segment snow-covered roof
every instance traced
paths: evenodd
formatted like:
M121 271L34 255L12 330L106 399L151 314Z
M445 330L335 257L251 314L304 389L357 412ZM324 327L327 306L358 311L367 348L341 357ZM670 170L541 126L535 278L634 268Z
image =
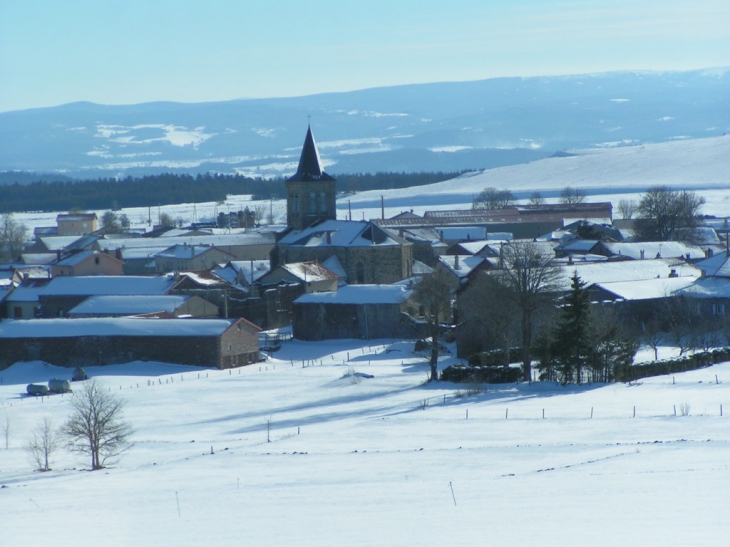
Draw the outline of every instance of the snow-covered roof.
M191 259L197 257L214 250L228 255L233 256L221 249L214 247L203 245L181 245L174 245L156 254L155 257L158 258Z
M679 290L677 294L686 295L693 298L730 298L730 278L726 277L704 277L687 287Z
M593 285L602 289L615 295L621 299L634 301L669 297L678 291L692 285L697 279L693 277L682 277L666 278L653 279L634 281L620 282L598 283Z
M294 276L303 281L308 282L326 281L328 280L332 281L337 280L339 276L325 267L315 262L307 262L289 263L282 266L282 268Z
M590 251L598 242L598 240L574 239L561 245L555 249L564 252L578 252L578 253Z
M293 246L318 247L359 247L382 246L392 246L401 244L394 237L389 235L382 229L367 221L350 221L328 220L302 230L295 230L289 233L280 240L282 244Z
M439 258L439 262L454 274L459 277L464 277L470 274L472 270L482 264L487 259L483 256L475 255L441 255Z
M239 277L242 275L246 283L249 285L256 281L262 276L269 272L271 263L267 260L255 260L253 261L230 261L225 266L221 266L213 270L214 274L223 279L232 285L237 285Z
M187 337L216 336L226 331L237 320L227 319L152 319L130 318L81 318L77 319L55 319L9 320L0 322L0 339L17 338L51 338L93 336L164 336Z
M347 273L342 265L336 255L332 255L321 263L329 270L335 273L340 279L347 280Z
M580 278L589 285L596 283L628 282L642 280L649 280L659 278L668 278L673 269L681 277L699 278L702 272L693 265L673 259L655 259L653 260L637 260L590 262L576 262L571 265L564 264L560 266L563 273L561 278L563 282L565 291L570 288L570 278L576 271Z
M124 314L129 315L158 312L159 311L173 312L192 297L188 295L148 295L141 297L137 295L121 296L93 296L87 299L69 311L69 315L113 314L118 315Z
M401 304L411 296L412 292L406 287L398 285L349 285L332 292L312 293L306 294L301 296L295 300L295 304Z
M692 259L699 259L705 257L705 251L698 246L674 241L666 241L662 242L604 242L605 247L610 250L613 254L632 258L637 260L642 258L641 254L644 250L644 258L656 258L684 257L688 256Z
M44 287L41 294L57 296L82 295L162 295L171 289L175 282L172 276L163 275L154 277L146 276L60 276L52 279L49 284Z
M730 277L730 261L727 251L716 254L713 256L697 262L696 266L706 273L706 275L720 277Z
M46 265L56 260L58 254L54 253L23 253L21 256L21 260L23 264L30 265Z
M160 238L134 238L112 239L99 239L98 244L101 250L107 249L113 250L118 248L122 249L165 246L166 248L175 245L207 245L219 247L261 245L274 245L276 236L274 232L255 232L249 231L243 234L183 236Z
M50 251L62 250L70 246L85 236L73 235L71 236L53 236L41 237L40 239L44 246Z

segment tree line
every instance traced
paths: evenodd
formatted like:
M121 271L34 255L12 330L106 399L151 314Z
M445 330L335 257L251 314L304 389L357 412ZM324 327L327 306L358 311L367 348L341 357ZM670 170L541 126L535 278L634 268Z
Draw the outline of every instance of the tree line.
M286 195L285 178L267 179L251 178L236 174L199 174L195 176L184 174L165 173L138 177L127 177L123 179L101 178L88 180L58 181L38 180L28 184L25 177L20 181L2 187L3 198L0 202L0 212L91 210L106 209L116 210L131 207L140 207L225 200L228 195L252 195L255 200L281 199ZM455 172L414 173L400 173L386 172L372 174L366 173L337 175L339 190L351 192L378 189L400 188L423 185L450 179L462 174Z

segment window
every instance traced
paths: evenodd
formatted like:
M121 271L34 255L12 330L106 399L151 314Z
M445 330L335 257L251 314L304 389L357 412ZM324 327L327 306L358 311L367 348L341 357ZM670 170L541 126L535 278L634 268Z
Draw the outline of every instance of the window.
M326 213L328 209L327 206L327 195L325 192L321 192L319 196L320 198L320 212L325 213Z
M14 313L14 318L17 319L22 319L22 309L20 306L16 306L13 311Z
M310 193L309 198L309 209L310 213L316 213L317 210L316 195L315 193Z
M725 305L723 304L712 304L711 312L713 316L714 315L723 316L725 313Z
M94 260L96 265L97 265L101 262L100 261L99 257L95 257L95 259Z

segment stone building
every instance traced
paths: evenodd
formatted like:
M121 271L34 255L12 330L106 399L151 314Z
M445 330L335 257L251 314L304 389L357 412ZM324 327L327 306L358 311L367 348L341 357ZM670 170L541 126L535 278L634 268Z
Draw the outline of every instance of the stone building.
M296 262L316 261L323 264L335 257L342 268L348 284L386 284L402 280L412 275L413 259L412 244L400 236L390 233L367 221L348 221L336 219L336 181L323 170L311 129L308 128L297 172L287 180L287 211L288 231L279 240L271 256L272 270L281 265Z
M224 369L253 363L259 360L258 334L261 329L244 319L231 320L219 319L150 319L128 318L95 318L91 319L51 319L20 321L6 321L0 324L0 341L4 350L0 355L0 368L20 361L41 360L60 366L87 366L125 363L137 360L144 360L212 367Z

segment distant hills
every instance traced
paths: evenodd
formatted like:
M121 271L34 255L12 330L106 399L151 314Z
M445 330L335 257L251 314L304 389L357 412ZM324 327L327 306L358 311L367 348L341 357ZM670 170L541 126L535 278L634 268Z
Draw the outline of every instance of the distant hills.
M244 100L201 104L154 103L126 106L107 106L79 102L57 107L0 113L0 171L14 170L53 173L84 178L153 174L162 172L191 173L220 172L269 177L294 173L309 116L324 164L329 173L449 171L490 168L528 162L570 149L615 147L722 135L730 129L730 79L727 68L680 72L623 72L555 77L503 78L472 82L421 84L291 98Z

